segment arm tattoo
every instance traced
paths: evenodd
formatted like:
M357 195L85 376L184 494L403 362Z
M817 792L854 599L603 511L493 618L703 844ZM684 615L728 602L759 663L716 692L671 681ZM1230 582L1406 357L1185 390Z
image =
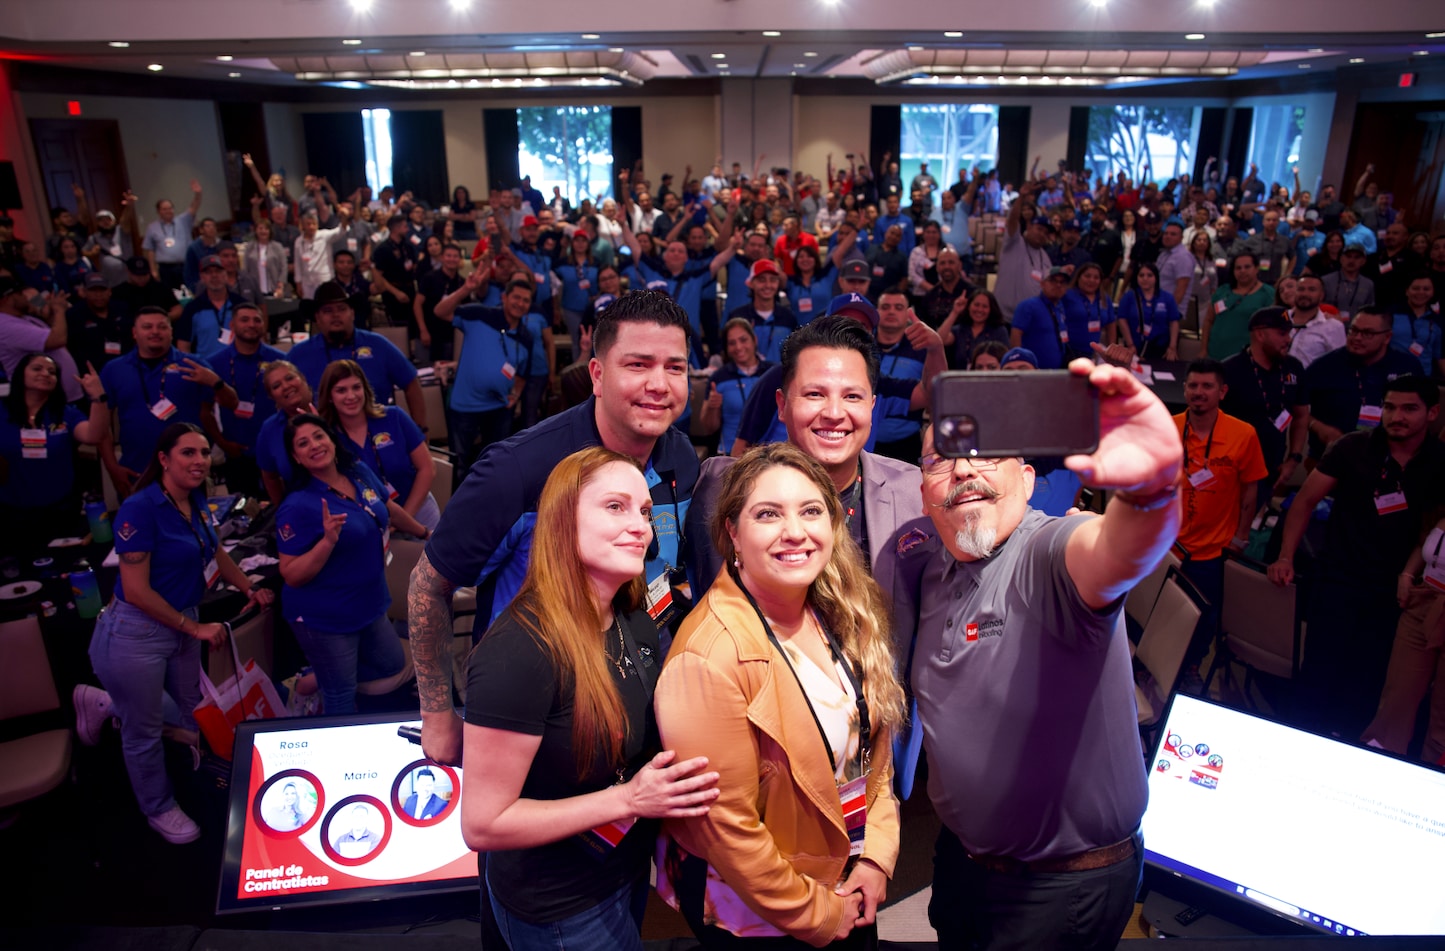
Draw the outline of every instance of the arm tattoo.
M424 553L412 574L408 592L408 617L410 629L410 640L423 712L452 712L452 701L450 647L453 635L452 624L451 597L456 586L438 573Z
M128 564L144 564L149 558L151 553L142 551L131 552L123 553L119 555L121 561Z

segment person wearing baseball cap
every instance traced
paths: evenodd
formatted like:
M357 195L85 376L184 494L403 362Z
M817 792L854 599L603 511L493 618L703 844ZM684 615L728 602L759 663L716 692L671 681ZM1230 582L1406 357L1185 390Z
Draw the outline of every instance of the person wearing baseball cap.
M1039 370L1039 360L1032 350L1022 347L1013 347L1004 354L1000 363L1000 370Z
M747 282L749 293L748 303L734 309L728 315L728 320L744 319L753 325L757 339L758 353L766 362L775 363L781 362L781 349L785 338L799 326L790 307L778 301L778 294L782 281L782 274L777 264L766 258L753 262Z
M869 268L865 260L857 258L846 260L839 269L838 276L839 289L847 295L866 296L871 280Z
M1015 311L1010 337L1012 347L1026 348L1037 355L1036 366L1041 369L1062 369L1073 352L1081 345L1077 342L1071 346L1063 300L1069 286L1070 272L1061 267L1050 267L1042 276L1039 294L1020 303Z
M540 225L535 215L527 214L522 218L519 233L511 246L512 253L531 275L534 284L535 292L530 312L545 315L549 324L553 314L553 297L552 280L553 256L540 242Z
M1297 277L1303 273L1311 258L1322 250L1325 242L1325 233L1318 227L1320 215L1317 209L1309 208L1298 223L1300 229L1291 236L1293 266L1293 274Z
M106 279L108 284L115 286L123 282L126 274L125 261L136 254L137 239L134 233L134 216L132 200L127 198L120 217L108 209L102 209L96 212L94 219L95 230L85 242L82 253Z
M404 326L409 328L409 333L420 333L415 326L412 296L416 291L415 276L418 252L407 238L407 218L400 214L393 214L387 220L387 238L372 251L372 280L381 294L388 322L392 326Z
M119 300L101 275L92 273L83 278L78 299L72 299L66 318L69 328L67 347L79 366L93 365L98 370L111 360L134 347L131 330L134 312ZM140 260L149 276L149 268L145 259ZM162 289L174 304L174 295Z
M197 294L185 307L176 322L174 334L177 348L186 353L196 353L209 361L232 342L233 336L230 325L236 306L244 302L244 298L230 290L224 263L218 254L210 254L202 258L199 265L201 283Z
M113 289L113 299L118 305L123 306L129 315L137 314L143 306L163 307L174 320L180 316L182 307L169 287L153 277L149 261L144 257L137 255L127 260L127 280ZM127 330L123 336L123 342L127 350L131 344L130 335Z

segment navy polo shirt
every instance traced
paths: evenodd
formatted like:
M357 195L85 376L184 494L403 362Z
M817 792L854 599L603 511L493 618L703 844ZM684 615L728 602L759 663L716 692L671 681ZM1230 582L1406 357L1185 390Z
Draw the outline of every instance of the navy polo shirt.
M319 392L322 373L331 362L343 359L353 360L361 367L372 387L375 399L382 404L394 403L394 389L405 389L417 376L417 370L402 351L380 334L357 328L350 342L339 346L332 346L323 334L314 335L289 351L289 359L303 374L314 392Z
M288 420L284 413L274 412L262 424L259 428L253 450L259 469L264 473L268 472L276 475L288 486L293 478L294 469L285 445L284 431Z
M584 313L592 296L596 293L598 267L594 265L577 265L574 258L571 262L557 265L556 271L562 282L562 293L561 302L563 309L575 313Z
M880 416L875 405L873 441L888 443L913 436L921 430L922 410L912 411L911 402L906 401L899 405L899 400L879 398L877 405L884 405L884 415ZM926 352L911 345L905 337L890 347L880 345L880 379L906 380L915 385L923 376Z
M475 413L505 408L515 375L526 376L537 344L525 322L512 329L502 309L478 304L467 304L458 308L453 317L453 326L461 330L465 338L455 381L450 393L450 408L458 412Z
M1062 369L1065 363L1065 344L1060 333L1067 329L1063 302L1051 303L1040 294L1019 303L1014 312L1012 327L1022 333L1021 346L1031 350L1039 359L1039 369ZM1071 337L1068 345L1074 345Z
M783 374L781 365L775 365L760 375L745 405L736 435L750 445L787 441L787 433L778 413L775 393L781 388ZM918 381L880 375L875 393L876 399L872 415L871 430L864 451L873 451L883 421L890 416L905 416L910 412L912 395Z
M382 418L370 417L366 420L368 433L365 446L358 446L338 427L338 434L346 447L398 494L398 501L404 503L414 485L417 474L410 457L410 453L425 442L424 436L413 420L399 406L386 407Z
M484 450L449 503L436 531L427 542L426 557L441 575L458 587L477 585L477 609L473 637L479 637L514 597L526 575L539 496L552 469L570 453L602 443L595 421L596 401L594 397ZM700 466L688 437L672 426L657 441L644 473L653 499L653 524L658 554L646 561L647 579L658 579L669 566L680 567L687 543L682 531Z
M1100 342L1102 333L1116 318L1112 300L1101 291L1095 301L1090 301L1076 289L1071 288L1063 299L1065 319L1071 346L1082 351L1088 350L1088 344Z
M1179 321L1180 316L1177 304L1172 294L1165 292L1157 292L1152 301L1147 301L1135 288L1124 292L1116 315L1128 322L1135 344L1145 341L1167 345L1170 338L1171 324Z
M229 343L229 330L232 317L236 306L246 301L240 296L228 291L226 299L219 308L211 301L208 293L201 293L188 303L174 324L174 339L190 343L193 352L208 359L212 358ZM223 331L227 332L223 341Z
M1387 347L1382 358L1372 365L1365 366L1344 348L1333 350L1313 361L1304 373L1304 385L1313 418L1347 433L1359 428L1375 428L1360 424L1360 408L1365 405L1378 407L1382 405L1387 383L1400 376L1411 374L1420 375L1420 361L1409 353L1392 347ZM1310 440L1310 454L1317 459L1322 455L1325 446L1311 433Z
M756 310L751 302L731 311L728 315L728 319L746 319L752 324L757 338L757 353L762 359L775 363L781 362L781 348L788 335L799 326L792 310L786 306L776 305L770 318L764 319Z
M285 583L282 592L282 606L288 620L303 622L310 629L344 634L365 628L388 609L391 601L385 575L385 547L389 522L386 488L378 476L362 463L347 473L358 497L349 500L315 477L283 499L276 516L277 549L282 554L299 557L312 549L324 537L322 500L332 515L344 512L348 517L327 560L312 580L299 587Z
M70 405L64 405L59 419L53 418L47 405L36 418L36 428L44 433L44 445L25 446L21 431L29 427L14 424L8 412L0 411L0 456L8 465L9 476L0 486L0 504L18 508L42 507L61 502L69 495L74 481L73 451L75 427L86 421L87 416Z
M151 556L149 563L149 583L151 588L176 610L186 611L199 605L205 592L205 570L220 546L204 493L198 489L190 494L191 517L188 521L166 496L159 480L136 492L122 503L115 519L114 538L117 553L148 552ZM127 601L123 587L123 577L117 577L114 594L120 601Z
M261 343L255 355L245 355L238 352L233 344L222 349L211 361L212 367L222 380L236 391L239 402L237 409L220 406L222 432L226 438L247 447L247 455L254 457L259 433L263 424L276 413L276 408L263 383L261 366L266 363L287 358L284 352Z
M213 388L198 383L187 381L181 373L188 368L183 361L187 359L210 369L210 364L201 356L184 354L172 347L165 355L148 365L135 350L111 361L101 371L101 380L118 417L122 451L120 465L137 472L143 471L150 462L160 435L165 428L174 422L188 422L200 425L203 406L213 401ZM163 420L156 417L150 409L162 396L174 405L176 411Z

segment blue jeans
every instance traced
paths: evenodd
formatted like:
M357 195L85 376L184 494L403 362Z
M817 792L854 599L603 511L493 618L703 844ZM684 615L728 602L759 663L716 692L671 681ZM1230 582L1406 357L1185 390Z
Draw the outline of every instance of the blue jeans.
M134 793L144 815L152 816L165 812L176 805L165 765L162 731L165 722L167 693L179 708L180 725L189 730L197 729L191 714L200 702L201 641L164 625L133 605L117 600L108 605L98 620L89 651L93 668L110 696L121 725L120 730L125 763ZM194 621L197 613L193 608L183 613Z
M591 908L555 922L545 923L530 922L511 913L488 890L487 897L495 914L498 927L511 951L641 951L642 945L640 936L641 910L644 906L648 883L644 880L636 884L624 886Z
M399 637L391 620L384 613L360 630L339 633L316 630L299 620L291 620L291 626L317 676L323 697L325 714L356 713L356 689L358 682L383 678L397 674L405 666L405 658Z

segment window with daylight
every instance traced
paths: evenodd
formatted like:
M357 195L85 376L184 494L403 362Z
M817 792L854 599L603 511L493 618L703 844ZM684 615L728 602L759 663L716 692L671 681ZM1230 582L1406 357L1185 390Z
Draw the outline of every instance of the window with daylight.
M393 152L390 123L391 113L389 109L366 109L362 111L365 150L365 163L367 183L375 196L384 188L393 185Z
M1113 177L1121 170L1137 184L1152 182L1162 184L1175 177L1192 171L1197 144L1200 109L1196 107L1168 107L1137 105L1091 106L1085 160L1096 181Z
M1254 107L1248 156L1250 161L1258 166L1258 177L1267 186L1273 183L1283 185L1293 191L1293 168L1299 161L1306 111L1303 106L1283 105L1271 105Z
M956 183L959 169L978 166L985 172L993 169L997 161L999 107L994 104L968 103L937 103L901 106L900 179L907 187L918 173L923 162L928 162L930 173L942 189Z
M596 202L612 194L613 175L611 106L584 106L529 107L517 109L519 151L518 163L521 176L531 176L532 185L548 197L555 186L575 205L588 198Z

